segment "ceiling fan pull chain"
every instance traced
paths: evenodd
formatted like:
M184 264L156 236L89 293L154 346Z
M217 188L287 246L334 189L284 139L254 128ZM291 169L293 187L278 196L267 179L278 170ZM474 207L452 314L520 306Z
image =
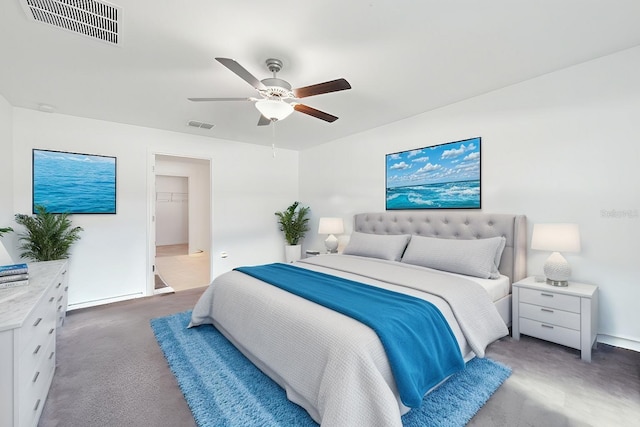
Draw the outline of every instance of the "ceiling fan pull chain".
M274 159L276 157L275 146L275 136L276 120L272 120L273 124L272 125L272 155Z

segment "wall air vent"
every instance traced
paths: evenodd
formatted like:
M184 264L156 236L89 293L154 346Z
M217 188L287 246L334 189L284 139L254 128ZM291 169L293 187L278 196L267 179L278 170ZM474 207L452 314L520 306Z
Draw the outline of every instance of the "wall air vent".
M20 0L23 7L28 17L34 20L116 45L119 41L120 8L104 2L93 0Z
M213 124L205 123L197 121L191 120L188 122L188 126L199 128L206 129L208 130L213 128L214 126Z

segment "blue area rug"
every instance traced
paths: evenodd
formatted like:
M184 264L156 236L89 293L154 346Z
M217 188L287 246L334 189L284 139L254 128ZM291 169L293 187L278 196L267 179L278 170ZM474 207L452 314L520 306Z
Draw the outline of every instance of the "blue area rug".
M248 360L221 334L212 326L208 325L187 329L192 312L188 311L151 320L151 326L199 427L208 427L317 426L304 409L287 400L285 391L265 375ZM411 411L401 418L405 427L429 426L462 427L470 420L511 373L510 368L489 359L476 359L467 363L465 370L455 375L439 388L425 397L421 406Z

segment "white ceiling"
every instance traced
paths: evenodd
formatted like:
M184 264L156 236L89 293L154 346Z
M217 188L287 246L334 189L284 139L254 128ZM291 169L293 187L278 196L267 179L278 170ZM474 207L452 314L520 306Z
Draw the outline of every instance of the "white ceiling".
M114 0L110 3L121 8L121 44L115 46L29 20L19 0L0 0L0 92L13 106L36 109L42 104L52 105L57 113L99 119L230 140L295 149L302 149L383 125L579 63L640 45L640 0L420 0L326 0L310 2L297 0L248 1L228 0ZM340 117L331 124L297 112L277 124L274 137L272 126L256 126L260 114L250 102L193 103L187 97L248 97L258 95L251 86L213 59L217 57L232 57L259 79L272 76L263 62L270 57L282 59L285 68L277 75L297 88L342 77L350 82L353 89L306 98L301 102ZM186 126L189 119L216 124L210 131Z

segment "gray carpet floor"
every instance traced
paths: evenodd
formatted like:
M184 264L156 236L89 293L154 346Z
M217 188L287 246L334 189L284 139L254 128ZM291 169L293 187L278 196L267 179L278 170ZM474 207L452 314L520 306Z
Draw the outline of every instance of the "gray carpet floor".
M147 426L187 427L195 425L189 409L155 339L149 324L149 319L191 309L205 288L199 288L69 312L65 324L58 333L57 370L39 423L40 427ZM524 336L519 342L506 337L490 345L486 355L511 367L514 372L471 421L468 426L552 427L561 426L640 426L640 353L600 344L593 354L593 363L581 362L578 351Z

